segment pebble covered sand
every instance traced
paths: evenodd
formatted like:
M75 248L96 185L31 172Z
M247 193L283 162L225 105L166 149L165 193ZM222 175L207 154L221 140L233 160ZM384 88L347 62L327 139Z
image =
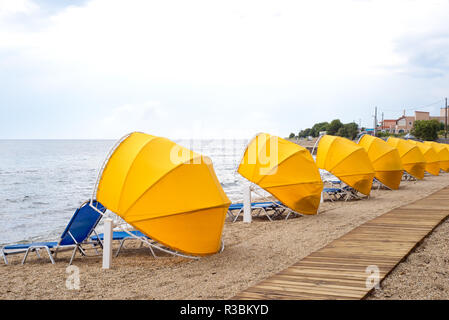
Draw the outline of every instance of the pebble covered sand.
M373 291L366 299L370 300L377 299L409 300L412 299L427 300L432 299L449 299L449 220L447 219L435 229L435 230L418 245L412 253L389 274L381 284L380 289Z

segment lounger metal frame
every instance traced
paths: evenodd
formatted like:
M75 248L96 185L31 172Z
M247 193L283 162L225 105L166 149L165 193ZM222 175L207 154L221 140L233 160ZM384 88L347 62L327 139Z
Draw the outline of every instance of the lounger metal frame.
M228 208L227 214L229 218L230 218L232 222L236 222L236 221L240 215L244 208L243 209L243 204L242 207L238 209L232 209ZM233 212L234 210L238 210L237 214L234 214Z
M52 264L55 264L55 260L57 256L58 252L62 251L61 248L69 248L73 247L73 249L69 264L71 265L76 255L76 252L79 251L82 256L87 256L87 252L83 249L82 245L87 243L80 243L76 241L72 234L69 231L68 233L70 236L75 243L75 244L71 245L67 245L61 246L60 243L61 239L55 248L51 248L45 245L33 246L28 247L22 261L22 266L25 262L30 252L36 252L36 254L40 259L39 250L45 249L47 253ZM91 243L96 251L98 255L98 252L95 247L95 243ZM52 255L52 249L55 250ZM93 232L95 233L95 229Z
M260 216L262 212L266 215L269 220L272 221L274 217L275 217L279 216L284 208L283 206L270 200L266 202L272 203L268 206L267 207L266 203L251 203L251 210L252 212L256 211L258 212L254 215L255 214L251 214L256 217ZM238 210L236 214L232 214L233 209L228 209L228 216L231 218L232 222L236 222L238 218L243 211L244 209L242 205L242 208L238 209L234 209L234 210ZM273 218L268 214L267 209L272 209L276 212L273 216ZM279 208L283 208L280 211Z
M291 209L287 207L281 203L278 203L267 197L258 190L264 190L262 191L270 193L269 192L261 188L257 185L253 183L252 184L251 189L254 193L268 202L271 202L275 211L273 218L275 218L282 215L283 213L287 212L287 216L285 218L286 221L292 213L293 214L298 216L302 216L304 215ZM266 210L264 210L266 215L270 221L274 220L267 214ZM281 210L279 209L277 208L281 208Z
M59 245L63 239L62 236L55 247L51 247L47 245L36 245L30 246L26 249L18 249L13 251L9 253L5 251L5 247L0 248L0 252L6 265L8 265L7 255L19 254L26 252L21 262L22 266L26 261L28 256L30 252L35 252L37 256L40 260L41 256L39 253L40 250L45 250L52 264L55 264L55 260L58 252L67 250L73 247L71 258L69 264L70 265L72 264L75 257L77 251L79 251L82 256L87 256L87 254L81 245L85 244L89 244L93 245L94 250L98 253L95 246L97 244L93 243L85 242L79 243L75 238L69 230L67 233L73 240L74 244L68 245ZM101 213L101 211L94 207L92 200L88 200L81 204L79 208L83 207L87 203L89 203L89 206L95 209L96 211ZM94 227L86 239L89 239L91 233L97 234ZM100 219L98 218L97 225Z
M119 257L118 256L121 251L121 250L124 246L126 240L136 240L133 238L127 237L120 240L120 242L119 247L116 252L115 257ZM152 257L156 257L156 256L152 247L149 247L150 253L154 256ZM143 247L144 242L142 241L140 241L140 248ZM141 240L140 238L144 238L139 236L139 240Z
M392 190L392 189L384 184L380 181L378 179L374 178L373 181L373 185L377 184L377 190L379 190L380 188L389 189L387 190Z
M342 185L344 182L340 180L338 183L334 183L333 181L326 180L328 181L323 181L325 182L333 184L339 184L341 186L338 188L334 188L340 191L332 194L330 193L326 193L331 196L334 195L335 199L330 198L330 199L333 203L333 201L344 200L345 202L352 199L362 200L364 198L358 195L358 191L346 184L343 187ZM369 196L366 197L369 198Z
M256 216L259 216L261 212L265 212L264 213L270 221L286 212L287 212L287 215L285 219L286 221L292 213L293 214L299 216L303 216L302 214L291 209L287 207L280 202L281 203L278 203L264 195L262 192L270 193L244 177L242 177L250 183L250 190L263 199L267 202L269 202L273 204L273 208L275 211L275 213L272 218L265 209L266 208L261 207L257 207L257 205L254 206L255 209L261 209ZM243 209L239 212L240 213Z
M402 178L402 180L409 181L417 181L418 179L409 173L404 170Z
M341 188L323 188L323 193L327 194L330 201L333 202L340 200L345 194ZM335 191L329 191L326 189L331 189Z
M355 199L358 200L364 199L362 197L358 195L358 191L355 189L347 185L341 188L344 193L346 194L345 198L345 202L349 200Z

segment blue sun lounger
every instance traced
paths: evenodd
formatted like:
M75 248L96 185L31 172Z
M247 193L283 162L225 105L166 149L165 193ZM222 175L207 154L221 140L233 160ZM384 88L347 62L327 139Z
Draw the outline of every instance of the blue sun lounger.
M345 195L344 191L340 188L323 188L323 193L328 195L330 201L333 202L341 199L343 195Z
M251 211L257 211L256 217L262 212L267 216L270 221L273 219L268 215L267 210L275 210L275 215L279 215L283 210L279 209L284 209L280 200L275 202L255 202L251 203ZM244 206L243 203L234 203L229 206L228 211L228 215L232 220L232 222L235 222L243 211ZM236 214L232 211L237 211Z
M140 231L136 230L132 230L134 231L129 231L129 233L124 231L113 231L112 238L112 240L119 241L120 241L120 244L118 249L115 255L117 257L119 254L126 240L129 240L136 239L136 237L149 239L147 236ZM101 243L104 239L104 234L102 233L100 234L91 236L90 239L92 241ZM141 245L143 245L143 242L141 242ZM128 234L130 233L134 235L132 235Z
M363 199L358 195L358 191L353 188L349 186L345 186L341 188L323 188L323 193L328 195L331 202L333 202L339 200L344 200L345 202L349 200L356 200Z
M359 194L359 192L355 189L349 186L346 186L341 189L346 193L345 200L345 201L350 200L359 200L363 199Z
M22 253L25 253L22 262L24 264L30 252L35 252L40 259L39 250L46 250L50 260L54 265L58 250L63 249L73 248L73 250L69 265L72 263L76 253L78 250L83 256L87 255L82 247L83 242L91 235L100 220L102 215L91 207L89 206L90 200L85 202L76 210L61 236L58 242L38 242L26 244L21 244L9 245L2 247L0 251L3 257L5 264L8 264L7 255ZM93 201L93 205L101 212L105 212L106 209L98 201Z

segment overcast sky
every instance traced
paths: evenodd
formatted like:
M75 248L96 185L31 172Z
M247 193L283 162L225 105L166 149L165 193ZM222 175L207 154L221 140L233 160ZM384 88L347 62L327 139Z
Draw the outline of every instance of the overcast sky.
M401 116L404 107L410 115L415 108L438 115L444 97L449 95L449 1L344 1L260 1L227 1L73 0L0 0L0 138L117 138L131 131L141 131L170 138L249 138L261 131L283 136L311 126L316 122L339 118L344 122L356 121L364 126L372 126L374 106L388 118Z

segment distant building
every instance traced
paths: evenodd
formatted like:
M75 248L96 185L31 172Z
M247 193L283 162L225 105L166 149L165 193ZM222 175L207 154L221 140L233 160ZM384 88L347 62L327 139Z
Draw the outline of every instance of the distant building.
M381 130L385 130L389 132L393 132L396 127L397 123L397 120L391 120L385 119L381 125Z
M415 121L420 120L437 120L442 123L445 123L445 108L440 108L440 116L431 116L429 112L419 111L415 111L415 116L405 116L405 110L403 115L397 119L386 119L379 125L378 129L391 133L406 133L410 132L413 127ZM448 111L448 118L449 116L449 109Z

